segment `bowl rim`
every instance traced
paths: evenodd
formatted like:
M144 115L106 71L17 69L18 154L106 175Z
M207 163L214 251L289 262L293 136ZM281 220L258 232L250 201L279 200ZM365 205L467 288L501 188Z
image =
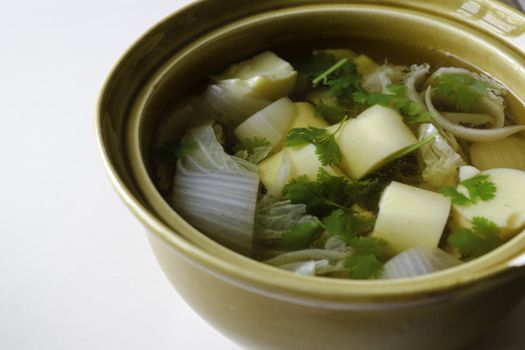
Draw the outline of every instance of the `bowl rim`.
M187 259L207 270L242 286L282 297L289 296L295 301L298 295L306 299L323 299L331 302L354 300L377 302L383 300L391 302L393 298L403 299L434 295L438 296L444 290L450 291L499 273L508 269L508 265L500 259L493 259L497 252L492 253L456 268L421 277L391 281L371 280L364 281L302 276L293 274L261 263L233 252L208 238L190 225L170 208L171 212L177 216L176 220L168 225L160 218L152 213L128 187L113 165L105 144L102 128L103 118L102 101L114 74L133 50L138 47L146 36L164 23L182 12L200 5L208 0L201 0L189 4L160 22L141 37L122 56L109 75L98 101L98 114L96 120L97 142L103 157L104 165L117 192L132 211L148 229ZM205 246L197 245L179 234L181 230L188 235L196 237L200 236L206 242ZM525 16L502 4L491 3L484 6L500 6L514 12L525 25ZM439 0L427 1L443 11L444 6L439 6ZM475 267L481 265L480 261L490 262L481 271ZM141 159L135 166L144 167L141 172L148 174ZM520 237L521 246L525 246L525 237ZM525 49L521 48L520 54L525 56ZM148 175L146 180L154 187ZM225 258L216 257L213 253L217 253ZM144 178L139 181L143 186ZM390 4L397 1L385 1ZM491 33L500 37L500 33ZM147 89L142 90L145 95ZM514 255L504 261L510 260ZM135 131L140 129L136 126ZM138 137L136 133L133 138Z

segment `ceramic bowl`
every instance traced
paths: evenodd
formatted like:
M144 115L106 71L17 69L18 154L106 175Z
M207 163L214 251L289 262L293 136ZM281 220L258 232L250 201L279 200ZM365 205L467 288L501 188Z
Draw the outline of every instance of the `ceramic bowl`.
M265 49L282 47L361 46L375 52L385 51L401 60L426 61L437 63L453 60L486 72L507 85L514 93L511 106L521 123L525 123L525 17L498 2L470 0L427 1L405 0L349 1L321 0L261 0L257 1L205 0L195 2L170 16L151 29L130 48L113 70L100 97L97 120L98 141L108 173L118 193L146 228L151 245L159 263L178 292L203 318L234 341L247 348L264 349L454 349L473 341L521 300L525 293L525 232L489 254L453 269L418 278L392 281L357 281L299 276L267 266L226 249L196 230L168 206L154 185L152 152L158 123L182 97L197 91L208 75L221 70L227 65ZM174 120L172 128L181 136L188 120Z

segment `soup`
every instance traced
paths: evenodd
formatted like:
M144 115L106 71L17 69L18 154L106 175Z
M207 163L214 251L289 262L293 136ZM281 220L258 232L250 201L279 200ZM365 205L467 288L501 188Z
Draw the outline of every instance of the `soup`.
M506 87L492 78L460 66L446 66L444 62L396 64L372 54L364 55L345 48L276 54L269 50L231 66L211 79L202 93L185 99L159 127L159 147L157 151L157 186L171 206L196 228L227 247L268 264L300 274L357 279L406 278L439 271L486 254L513 237L525 228L525 140L520 134L525 126L514 124ZM190 119L193 123L179 143L169 141L170 118Z

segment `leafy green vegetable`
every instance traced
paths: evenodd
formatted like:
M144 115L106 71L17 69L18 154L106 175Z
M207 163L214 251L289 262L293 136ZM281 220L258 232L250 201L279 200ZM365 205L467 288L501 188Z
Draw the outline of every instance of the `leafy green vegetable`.
M317 52L309 56L306 62L301 63L303 64L298 64L298 68L300 73L305 76L308 80L312 80L335 64L336 60L334 56L328 53L324 52Z
M351 96L354 92L362 90L361 89L362 76L358 73L356 65L345 58L343 58L324 72L315 78L312 82L313 86L315 87L322 83L330 88L328 89L329 94L339 97L345 95Z
M475 204L478 200L485 201L489 201L495 197L496 187L494 183L489 180L489 175L477 175L461 182L459 185L467 189L469 195L467 196L457 190L456 188L448 186L442 188L441 191L444 195L450 197L453 204L463 206L471 204Z
M159 162L163 164L175 164L177 159L178 158L183 157L190 154L197 146L196 140L191 139L184 139L178 144L172 143L168 143L160 147L156 152L156 156Z
M340 162L342 158L341 152L336 142L335 137L337 133L341 130L347 119L343 119L338 128L333 133L329 133L326 129L312 127L304 128L293 128L288 134L286 140L286 147L297 147L305 145L309 143L315 145L316 152L322 165L336 164Z
M490 84L484 81L477 79L469 74L453 73L445 73L435 77L434 81L432 84L433 92L436 96L441 98L454 105L459 110L470 113L483 97L488 96L491 88Z
M354 205L379 194L383 188L383 184L378 179L373 179L350 182L345 177L332 176L325 170L320 168L315 181L310 181L307 176L300 176L290 181L283 189L283 196L295 204L305 204L308 212L314 215L322 216L326 215L335 209L349 209Z
M383 264L379 261L375 255L371 254L364 255L355 255L348 258L345 263L346 266L349 270L349 277L355 279L367 279L378 278L381 276L383 269Z
M431 114L420 105L409 99L407 95L407 87L403 84L390 84L387 88L389 94L381 93L372 93L368 94L364 91L357 91L352 96L355 103L367 105L371 106L375 105L379 105L395 109L404 117L405 121L412 124L428 122L432 119Z
M288 250L297 250L304 249L310 246L320 232L320 222L316 218L305 223L299 224L293 227L289 230L283 233L281 237L281 248Z
M455 229L448 239L449 243L456 248L463 258L476 258L496 248L502 244L502 241L499 234L499 228L495 223L484 217L474 217L472 220L472 228L459 228Z

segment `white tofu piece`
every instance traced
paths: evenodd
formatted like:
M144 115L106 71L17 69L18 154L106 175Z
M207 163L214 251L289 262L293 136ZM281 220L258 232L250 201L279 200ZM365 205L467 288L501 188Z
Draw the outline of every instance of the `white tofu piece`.
M275 100L282 97L289 95L293 89L297 78L297 73L290 64L273 53L274 52L266 51L251 58L232 65L220 75L212 77L215 81L231 79L240 79L248 84L253 90L271 100Z
M455 226L464 227L470 227L470 221L477 216L482 216L494 222L500 229L502 239L508 239L525 228L525 171L515 169L503 168L485 170L478 175L489 175L489 180L495 184L496 188L495 197L488 201L481 201L465 206L453 205L452 214ZM463 190L461 185L457 190Z
M376 105L367 109L354 119L348 121L341 131L336 136L336 140L340 148L342 155L342 161L339 165L342 171L351 178L355 179L359 179L382 166L384 160L394 153L406 147L418 142L418 140L403 121L402 118L396 110ZM333 131L337 129L337 124L329 128Z
M437 248L449 216L451 203L448 198L438 193L407 185L393 181L385 190L381 197L379 204L379 211L372 236L386 240L389 244L390 250L396 253L415 247Z
M294 178L305 175L311 180L315 180L320 167L323 168L330 174L336 176L344 176L344 174L334 165L323 166L315 152L315 145L309 144L302 147L294 148L287 148L269 157L259 164L259 175L261 181L267 189L273 188L273 184L277 177L284 157L284 152L287 152L287 156L290 163L287 177L283 184L287 183Z

